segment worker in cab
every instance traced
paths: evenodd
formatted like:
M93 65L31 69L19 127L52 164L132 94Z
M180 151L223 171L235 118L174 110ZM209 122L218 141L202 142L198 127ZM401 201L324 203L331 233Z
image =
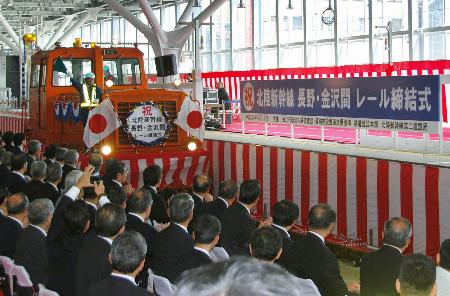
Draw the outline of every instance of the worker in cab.
M81 83L74 79L72 73L69 72L70 80L73 86L77 89L80 94L81 99L80 110L80 116L84 126L86 125L89 113L90 110L98 106L99 102L101 102L102 98L102 91L95 83L95 74L91 73L85 74L84 79L84 83Z
M112 75L110 71L110 67L106 65L103 67L104 75L104 81L105 83L109 80L113 82L113 85L117 85L117 78Z

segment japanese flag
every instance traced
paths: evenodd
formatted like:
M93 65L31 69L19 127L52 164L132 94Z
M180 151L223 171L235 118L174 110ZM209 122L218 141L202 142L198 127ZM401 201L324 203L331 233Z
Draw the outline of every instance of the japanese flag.
M95 108L90 110L85 128L84 133L83 139L87 147L90 148L105 138L115 130L122 125L117 116L111 103L109 99L106 99Z
M196 100L192 100L188 97L186 97L183 102L179 112L177 118L174 122L189 134L193 136L202 141L204 137L205 131L204 121L199 102Z

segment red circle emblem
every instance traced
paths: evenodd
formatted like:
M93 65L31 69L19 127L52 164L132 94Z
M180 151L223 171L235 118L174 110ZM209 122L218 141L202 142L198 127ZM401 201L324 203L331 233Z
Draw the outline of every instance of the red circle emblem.
M100 114L96 114L92 116L89 121L89 128L91 132L97 134L101 133L105 130L107 126L107 122L104 116Z
M195 129L202 127L203 119L201 112L197 111L192 111L188 114L187 119L187 123L190 128Z

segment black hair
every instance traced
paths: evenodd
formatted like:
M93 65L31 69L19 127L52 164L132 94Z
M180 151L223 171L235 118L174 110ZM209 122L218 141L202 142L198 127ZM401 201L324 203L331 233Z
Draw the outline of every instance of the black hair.
M256 201L259 196L260 192L260 184L258 180L254 179L248 179L250 180L246 180L241 184L240 188L240 192L239 201L245 204L251 204Z
M439 266L447 270L450 270L450 239L447 239L443 241L441 245L439 255L440 253L440 259Z
M160 167L157 165L152 165L144 169L143 174L143 179L144 185L149 186L155 186L160 181L162 176L162 172L161 167Z
M67 234L71 235L75 235L82 234L85 228L86 224L90 219L90 213L87 205L84 201L80 200L76 200L75 202L71 203L63 210L62 215L62 219L64 230Z
M221 224L219 220L215 216L211 215L203 215L196 218L194 222L194 228L193 232L195 237L195 242L201 244L209 244L214 240L216 236L220 234L221 228Z
M26 158L24 153L19 153L21 154L16 154L12 156L11 161L11 170L16 171L21 170L25 165L27 163Z
M282 240L281 236L278 231L271 227L260 227L262 228L255 229L251 235L250 242L250 247L252 251L252 256L258 259L269 261L274 260L282 247Z
M25 140L25 134L23 133L15 133L13 139L14 145L17 146L21 145L23 143L21 142Z
M428 257L422 254L412 254L403 260L400 268L399 277L401 292L402 295L429 295L435 283L436 277L436 270L435 263Z
M235 197L238 191L238 188L236 183L232 180L225 180L220 183L219 186L218 192L220 197L226 199L231 199Z
M279 201L273 206L272 213L273 223L284 227L292 225L298 218L299 216L299 207L294 203L290 201L286 200L281 200L283 201Z
M101 236L108 237L112 237L118 234L121 228L125 226L126 220L126 215L124 209L118 205L113 203L109 203L101 207L97 210L95 218L95 229L97 234Z

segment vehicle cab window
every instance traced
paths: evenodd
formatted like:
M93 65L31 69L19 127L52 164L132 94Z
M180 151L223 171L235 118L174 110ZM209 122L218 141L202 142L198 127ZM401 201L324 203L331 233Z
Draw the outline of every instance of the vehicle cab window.
M104 76L104 82L111 80L113 83L113 85L137 85L141 84L141 76L139 63L139 59L127 58L121 59L110 59L104 60L103 66Z
M93 72L92 63L91 59L75 58L77 59L63 59L64 64L68 70L73 74L73 79L82 83L85 73ZM66 74L61 72L53 71L53 75L52 80L53 86L71 86L70 77ZM56 62L56 58L55 60L54 62Z

